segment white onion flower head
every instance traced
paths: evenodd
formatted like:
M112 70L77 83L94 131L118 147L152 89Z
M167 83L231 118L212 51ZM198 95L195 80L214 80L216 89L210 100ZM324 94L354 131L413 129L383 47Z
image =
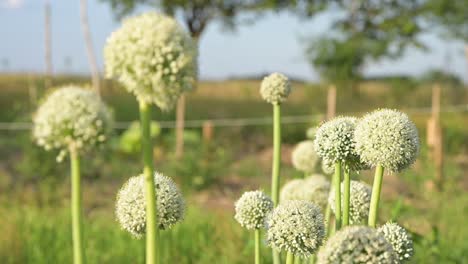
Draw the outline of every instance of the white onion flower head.
M354 132L357 121L357 119L353 117L338 117L324 123L318 128L314 142L314 146L316 151L321 158L333 164L337 162L342 162L346 168L355 171L362 170L365 166L360 161L360 159L355 150Z
M132 177L125 183L118 193L116 203L116 217L122 228L130 233L137 238L141 238L146 232L146 210L145 187L145 182L144 175L142 175ZM159 229L164 230L169 229L177 223L183 220L185 212L185 203L181 193L172 179L168 177L156 172L154 176L157 199L157 208Z
M323 208L326 206L329 193L330 189L330 183L323 175L315 174L304 179L295 179L290 181L283 186L280 193L280 201L295 200L303 200L311 202L317 205L321 208Z
M307 129L306 133L306 137L309 139L313 140L315 138L316 130L317 132L317 127L311 127Z
M273 73L264 78L261 84L260 93L263 99L268 102L272 104L281 104L287 98L291 91L291 85L288 78L284 75L280 73Z
M61 151L56 160L61 161L67 152L71 149L75 151L85 151L103 143L108 137L111 131L112 121L112 116L109 109L94 91L79 86L69 85L57 89L48 96L38 109L33 119L34 126L33 131L33 136L38 145L48 150L54 149Z
M334 164L330 161L323 159L321 161L321 168L323 173L328 175L333 174L335 169Z
M281 203L275 208L267 219L267 243L273 248L281 252L286 251L298 256L307 257L314 253L322 244L325 234L325 229L323 216L319 207L311 202L298 200L286 201Z
M112 33L108 39L104 51L104 56L106 67L106 76L110 78L115 77L129 92L134 94L138 100L149 104L153 103L163 110L168 110L172 108L182 92L192 89L196 80L197 70L197 48L195 43L185 30L178 24L176 20L168 16L154 12L150 12L130 18L125 19L120 29Z
M272 200L266 195L262 191L253 191L245 192L235 204L235 219L245 228L249 230L259 229L264 227L266 218L268 214L272 210L274 205Z
M378 232L382 234L385 238L392 246L395 253L398 258L399 262L403 262L408 260L412 257L414 252L413 247L413 242L411 237L405 229L396 223L390 222L382 226L377 229Z
M417 128L407 115L395 110L384 109L375 111L364 116L358 123L355 130L356 151L360 156L362 161L373 167L380 165L392 172L399 172L413 164L415 161L419 152L419 140Z
M314 142L311 140L306 140L297 144L292 152L291 157L293 166L298 170L307 173L311 173L315 171L318 163L319 162L319 158L314 148Z
M359 264L363 263L370 264L394 264L396 260L392 247L381 234L372 228L363 226L348 226L335 233L323 246L318 253L318 264L346 263L351 264Z
M349 218L351 224L357 224L361 223L368 218L369 211L372 191L371 187L367 184L363 182L351 180L350 185L350 213L349 211L350 220ZM328 201L333 212L335 212L335 190L336 189L332 188L329 196ZM341 186L341 203L344 204L344 185L342 181Z

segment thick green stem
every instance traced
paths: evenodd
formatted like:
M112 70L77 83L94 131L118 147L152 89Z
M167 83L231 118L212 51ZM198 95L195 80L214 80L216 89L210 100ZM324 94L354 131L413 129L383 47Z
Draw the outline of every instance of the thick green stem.
M274 116L273 131L273 153L272 176L272 199L276 207L279 202L279 183L280 185L279 176L280 171L281 153L281 113L279 104L274 104L273 107Z
M343 226L348 226L349 224L350 203L350 172L348 169L344 169L344 196L343 203L344 201L343 208Z
M329 236L331 233L331 208L330 203L327 202L327 205L325 211L325 223L327 224L326 233L326 237L330 237Z
M315 264L316 256L315 254L312 254L309 259L309 264Z
M259 229L255 229L255 264L260 264L261 262L261 252L260 247L261 233L260 235L261 230Z
M291 252L287 252L286 264L294 264L294 259L295 259L293 254Z
M71 205L72 225L73 247L73 256L74 264L81 264L85 263L84 249L83 244L82 219L82 199L80 173L80 159L79 155L76 150L72 149L70 151L71 173Z
M369 214L368 223L369 226L374 227L376 226L378 215L378 209L379 205L380 195L382 184L384 169L380 164L376 168L373 185Z
M335 169L333 182L334 186L335 194L335 231L338 231L341 227L341 186L340 188L341 182L341 161L340 163L339 161L335 163Z
M281 153L281 111L280 104L273 104L273 159L272 168L271 193L273 202L276 207L279 202L279 190L280 182L279 175L280 171ZM273 250L273 264L280 264L280 255L278 251Z
M144 170L143 170L145 182L146 206L147 217L146 222L146 264L158 264L160 256L159 247L159 233L157 221L156 198L156 193L153 172L153 148L150 136L150 130L151 112L150 105L140 101L140 118L142 135L141 136L142 150L144 166Z

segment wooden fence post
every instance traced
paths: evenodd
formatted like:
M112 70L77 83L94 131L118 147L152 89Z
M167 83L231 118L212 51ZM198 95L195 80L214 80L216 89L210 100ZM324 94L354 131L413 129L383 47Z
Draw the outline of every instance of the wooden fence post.
M439 84L435 84L432 89L432 110L430 119L428 120L427 131L427 143L431 151L431 157L434 161L435 169L434 185L437 190L442 190L444 185L443 166L443 159L444 161L443 152L443 133L441 124L440 120L441 88Z
M336 116L336 93L337 93L335 85L330 85L328 89L327 98L327 112L326 119L329 120Z
M177 103L176 110L176 145L175 154L176 158L180 158L183 156L184 148L184 132L185 110L185 94L182 94L179 99Z
M210 143L212 141L214 132L213 122L209 120L203 122L202 130L203 140L206 144Z

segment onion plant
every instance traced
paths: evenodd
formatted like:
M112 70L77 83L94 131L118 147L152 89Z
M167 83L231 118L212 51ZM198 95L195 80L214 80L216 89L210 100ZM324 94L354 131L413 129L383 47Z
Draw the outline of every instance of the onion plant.
M359 155L362 161L375 168L375 173L368 221L368 225L372 227L376 226L378 215L378 210L384 172L385 169L391 172L400 172L414 163L419 151L419 140L417 128L407 115L395 110L383 109L372 112L366 115L360 120L356 126L355 133L356 151Z
M291 160L294 167L298 170L302 172L304 177L308 176L316 171L319 163L320 158L315 151L314 144L313 140L305 140L298 143L295 147L291 154Z
M123 23L122 27L111 34L107 41L104 53L107 77L114 77L131 93L135 95L139 103L140 117L142 132L142 149L144 168L143 173L145 181L147 215L146 216L146 263L150 264L159 263L160 255L159 249L158 218L156 207L158 195L156 191L153 175L153 158L152 143L150 137L151 105L154 104L164 111L171 110L183 92L192 88L196 80L197 68L196 62L197 54L196 45L193 40L173 18L153 12L149 12L142 15L127 19Z
M384 236L375 229L365 226L348 226L339 231L329 238L325 244L321 248L318 253L317 262L320 264L343 263L359 263L382 264L391 264L398 263L391 244L386 240Z
M38 144L48 150L58 150L60 154L56 157L58 162L62 161L65 156L69 153L71 173L71 208L72 228L73 250L73 263L78 264L85 263L84 240L82 226L82 197L80 163L80 155L84 152L105 142L111 130L111 115L109 110L96 93L88 89L73 85L69 85L57 89L47 97L36 113L33 119L34 123L33 136Z
M321 245L325 235L325 228L322 214L319 206L307 201L301 200L289 200L283 202L273 210L271 214L267 219L266 223L267 231L267 243L278 252L285 252L287 255L286 260L286 264L293 264L296 258L305 258L309 257L318 250Z
M288 97L291 91L291 86L289 80L285 75L278 73L273 73L263 79L260 89L260 94L264 100L273 105L273 154L272 167L271 190L271 194L274 206L277 206L279 202L280 175L281 151L281 105ZM280 260L280 256L278 252L273 251L273 260L274 264L279 264Z
M399 263L402 263L409 260L413 255L414 251L413 246L413 242L410 234L406 230L406 229L396 223L389 222L384 225L378 228L377 231L382 234L385 238L392 246L394 252Z
M354 133L356 118L350 117L337 117L323 124L318 128L314 142L317 153L326 163L333 164L334 168L333 181L333 188L340 191L341 179L344 170L344 200L341 199L341 192L335 192L334 206L336 230L339 230L342 225L345 226L349 225L350 190L350 174L352 170L359 170L365 166L361 164L359 156L355 153Z
M116 217L122 228L130 233L136 238L140 238L148 232L147 225L147 192L146 187L147 185L145 173L140 175L131 177L118 192L116 202ZM182 194L172 179L157 172L151 174L155 185L153 185L158 198L153 199L157 206L157 215L159 215L157 228L160 230L167 230L177 223L183 220L185 213L185 203Z
M235 204L235 218L239 224L248 230L254 230L255 252L255 259L254 264L261 264L261 255L260 251L261 247L260 243L261 239L261 228L264 227L265 220L267 216L273 208L273 201L261 191L250 191L244 193Z
M348 198L349 204L349 224L353 224L353 225L366 223L367 221L370 206L371 194L371 187L363 182L351 180L350 183L350 197ZM333 188L330 193L329 199L329 203L333 212L335 211L335 193L336 189ZM343 181L341 185L341 190L342 194L344 193L346 184L345 185ZM342 200L345 200L344 196L342 196Z

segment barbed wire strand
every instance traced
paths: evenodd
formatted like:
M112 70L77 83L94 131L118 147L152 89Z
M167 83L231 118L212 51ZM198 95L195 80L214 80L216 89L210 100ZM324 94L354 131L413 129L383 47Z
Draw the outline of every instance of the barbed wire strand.
M185 121L185 128L201 128L206 122L210 122L215 127L230 127L253 126L267 125L272 124L272 117L263 117L261 118L232 118L210 119L188 120ZM324 114L316 114L312 115L298 115L282 116L282 124L288 124L307 123L320 118L324 116ZM14 131L29 130L33 127L31 122L0 122L0 130ZM449 113L468 112L468 104L461 105L448 106L441 108L441 113ZM413 108L405 109L405 112L412 114L427 114L432 112L431 107L424 107L420 108ZM176 128L176 121L158 121L161 128ZM116 122L113 128L117 130L124 130L128 128L132 122ZM359 114L363 112L348 112L340 114Z

